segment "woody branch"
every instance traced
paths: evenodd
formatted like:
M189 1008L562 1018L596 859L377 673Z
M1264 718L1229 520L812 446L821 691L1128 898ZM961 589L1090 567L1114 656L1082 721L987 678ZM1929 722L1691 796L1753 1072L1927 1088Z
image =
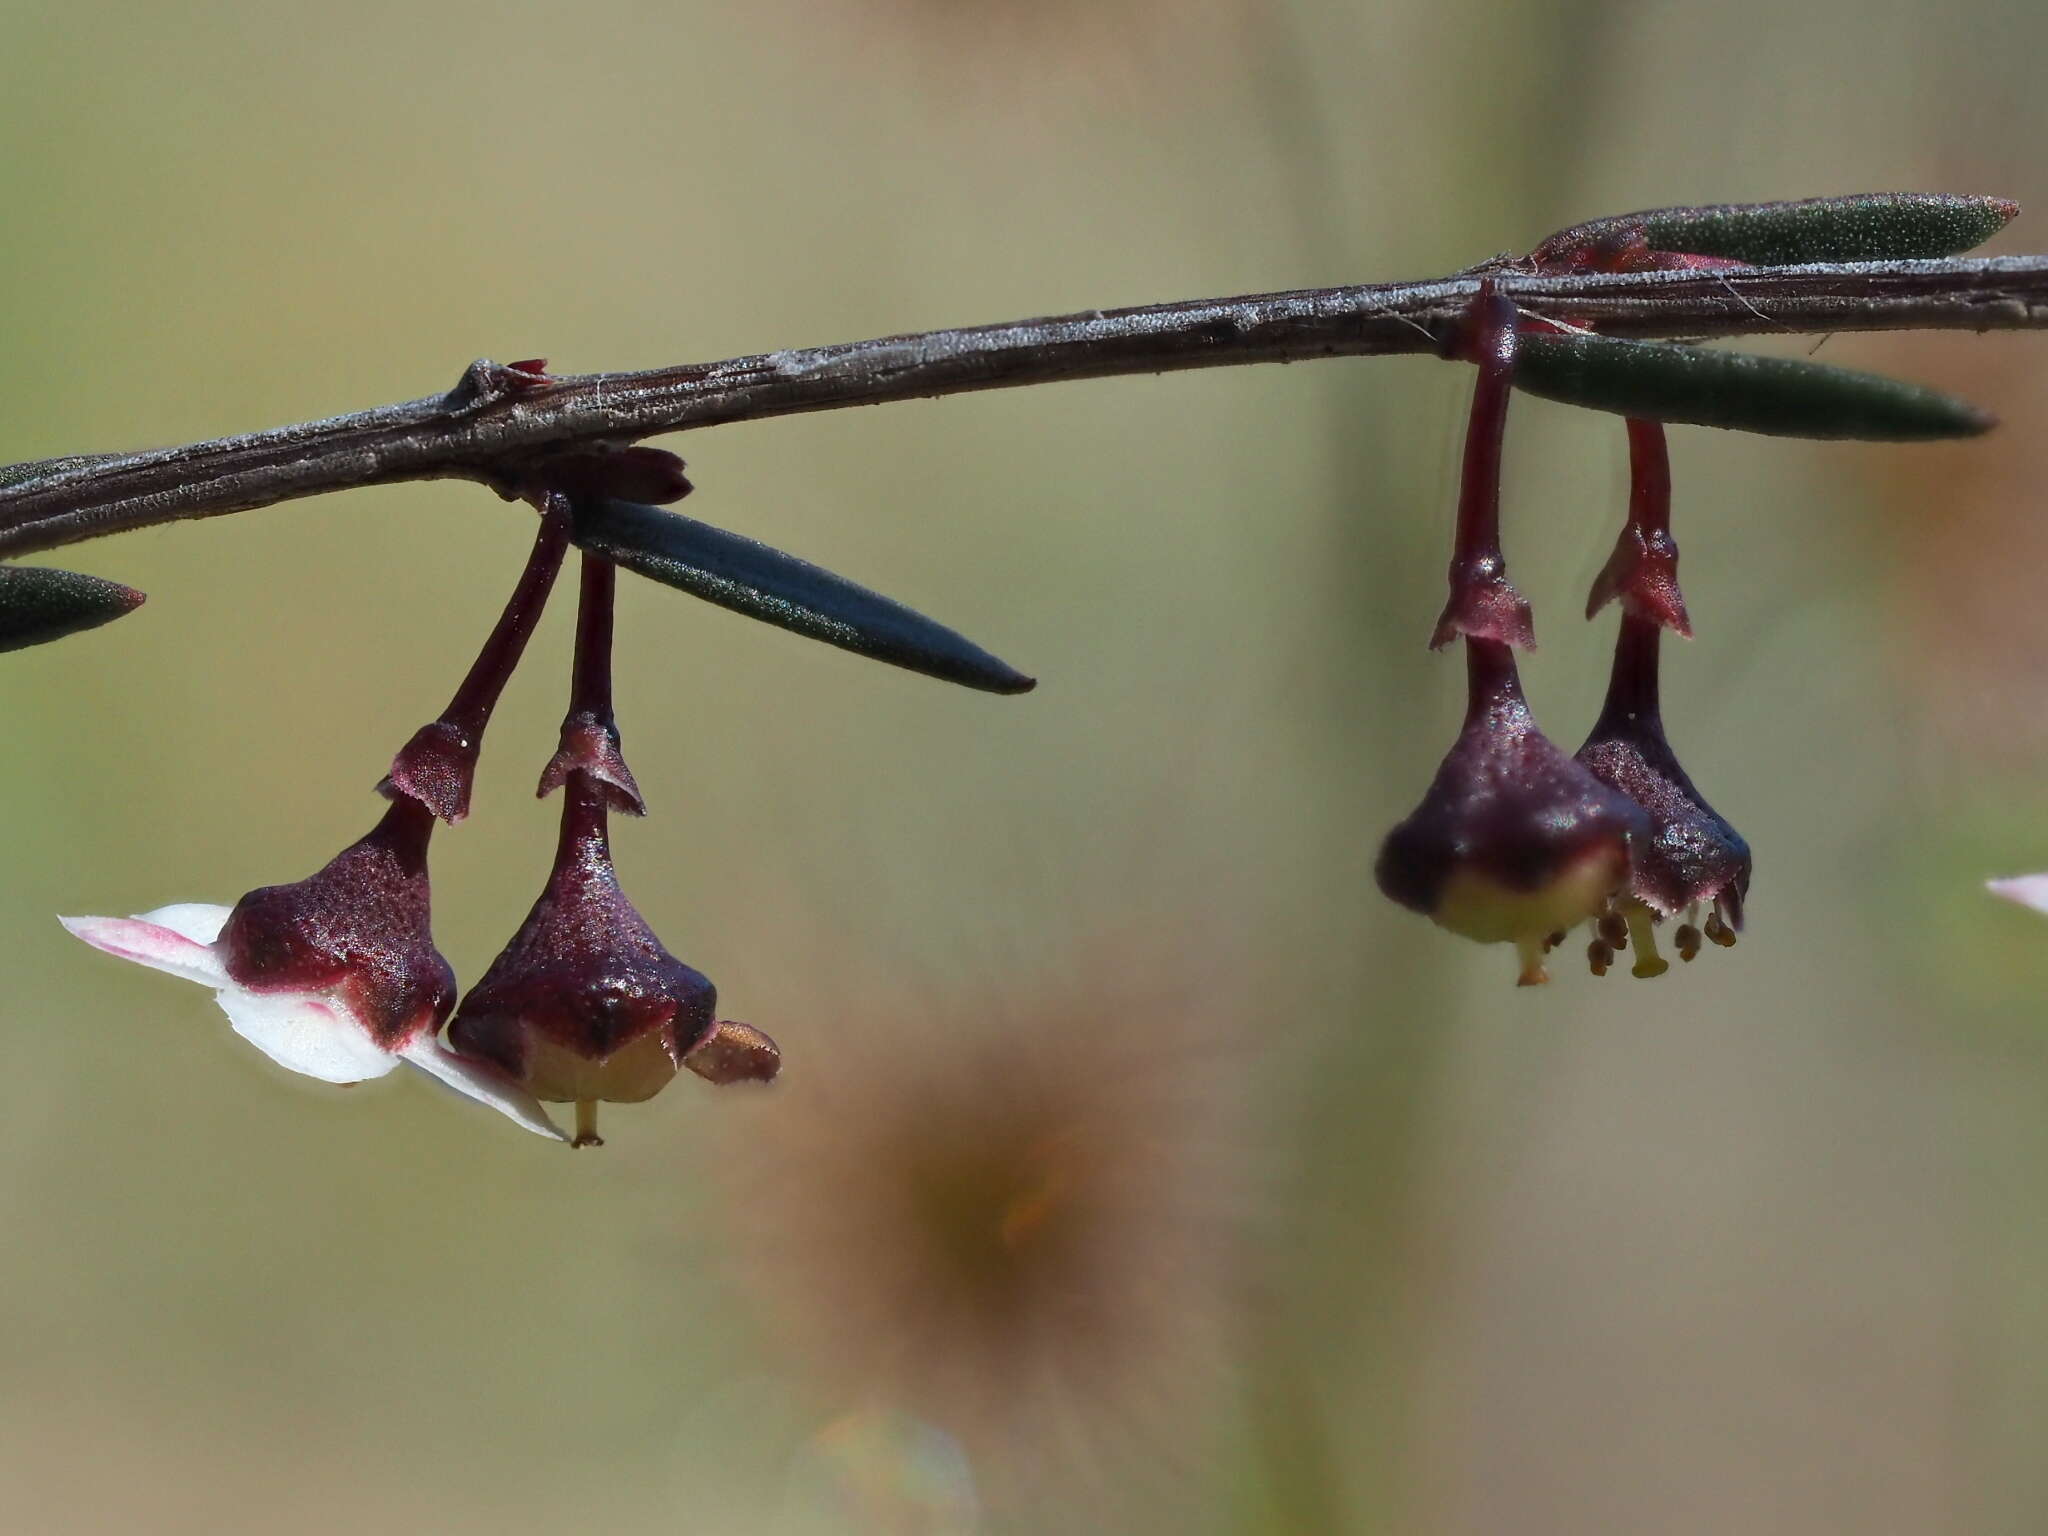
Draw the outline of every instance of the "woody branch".
M1339 287L1165 304L904 335L633 373L554 377L478 363L449 394L252 434L142 453L77 456L0 469L0 558L173 521L220 515L352 487L444 477L481 482L510 493L536 465L568 452L611 449L650 435L794 413L1081 379L1328 357L1445 353L1483 277L1528 315L1563 315L1612 337L1678 338L1892 329L2028 329L2048 327L2048 257L2018 257L1535 276L1504 260L1436 281Z

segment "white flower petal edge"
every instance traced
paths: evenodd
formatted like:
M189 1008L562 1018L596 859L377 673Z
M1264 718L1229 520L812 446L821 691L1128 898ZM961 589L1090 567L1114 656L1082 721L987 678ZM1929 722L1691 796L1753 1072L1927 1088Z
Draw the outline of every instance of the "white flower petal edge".
M286 1069L329 1083L350 1084L385 1076L396 1067L397 1058L383 1049L339 1005L313 993L256 993L229 985L216 993L216 1001L227 1015L234 1031Z
M223 988L233 984L211 947L231 909L187 904L128 919L94 917L58 919L71 934L103 952L212 987ZM212 934L203 940L193 937L211 924Z
M232 907L210 904L180 903L165 906L139 916L133 920L168 928L193 942L208 945L216 943L233 911Z
M237 986L213 949L233 909L205 904L176 904L134 918L59 918L68 932L101 951L210 987L235 1031L285 1069L329 1083L350 1084L389 1075L401 1059L464 1096L490 1106L531 1132L559 1141L567 1139L534 1097L486 1066L457 1058L427 1032L393 1053L383 1050L339 1000L316 992L259 993Z
M2048 914L2048 873L1987 881L1986 887L1992 894Z
M424 1036L400 1048L399 1056L410 1064L463 1095L494 1108L528 1130L558 1141L567 1140L563 1132L555 1125L537 1099L492 1070L454 1055L432 1038Z

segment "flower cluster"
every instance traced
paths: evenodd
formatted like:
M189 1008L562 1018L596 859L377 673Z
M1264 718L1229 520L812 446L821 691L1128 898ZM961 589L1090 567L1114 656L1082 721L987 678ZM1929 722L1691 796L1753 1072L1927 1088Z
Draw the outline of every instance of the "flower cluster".
M1606 705L1580 751L1568 756L1538 729L1521 688L1513 650L1535 648L1529 607L1508 583L1499 540L1500 447L1525 322L1489 282L1472 309L1462 350L1479 365L1467 439L1449 597L1431 644L1439 648L1462 636L1468 653L1468 705L1464 726L1421 803L1383 842L1375 872L1385 894L1466 938L1516 945L1523 986L1548 980L1544 957L1582 922L1595 926L1586 954L1592 972L1605 975L1619 951L1634 945L1634 976L1655 977L1669 968L1658 949L1657 928L1682 914L1673 945L1688 962L1706 939L1733 944L1752 867L1748 845L1696 790L1665 738L1658 694L1658 651L1663 628L1691 636L1671 534L1669 469L1661 424L1630 418L1631 492L1627 523L1588 600L1588 618L1613 601L1622 615Z
M651 1098L685 1066L714 1083L772 1080L780 1054L764 1033L716 1018L712 983L666 950L622 892L611 859L609 816L646 813L612 716L611 655L616 567L855 653L988 692L1024 693L1034 681L931 619L799 559L663 509L692 490L679 459L655 449L600 444L489 465L493 485L542 511L533 553L501 617L448 707L404 745L379 788L392 805L373 830L305 881L251 892L233 907L172 905L132 919L66 919L95 948L211 986L234 1028L286 1067L331 1082L360 1082L407 1062L534 1130L566 1140L541 1103L575 1104L575 1145L595 1145L597 1104ZM1890 193L1800 202L1651 210L1569 227L1524 256L1481 265L1474 300L1444 351L1477 366L1447 598L1430 644L1467 649L1465 724L1417 809L1386 836L1375 869L1384 893L1465 938L1516 946L1523 985L1546 981L1545 957L1582 923L1595 929L1585 954L1596 975L1632 948L1634 976L1662 975L1662 926L1682 961L1736 941L1752 872L1749 846L1693 785L1664 734L1658 673L1663 630L1691 636L1671 531L1666 422L1794 436L1909 441L1975 435L1992 422L1967 403L1915 386L1811 363L1598 336L1571 314L1525 315L1510 291L1589 271L1640 274L1645 287L1748 264L1946 257L1980 244L2017 212L2001 199ZM1499 535L1500 471L1508 404L1515 388L1626 417L1632 473L1627 520L1586 606L1589 618L1611 602L1621 615L1606 703L1583 746L1567 755L1538 728L1521 687L1515 652L1536 646L1530 607L1509 581ZM572 698L539 793L563 792L555 869L523 925L458 1008L453 973L431 940L426 851L435 823L466 818L482 737L573 542L583 553ZM61 637L132 611L141 594L90 578L0 566L0 650ZM549 384L538 361L472 365L451 400L463 408L502 403ZM7 473L51 473L52 460Z
M1501 291L1500 276L1707 272L1753 264L1928 258L1957 254L1987 240L2018 211L2005 199L1927 194L1874 194L1796 202L1655 209L1576 225L1549 236L1527 257L1494 262L1447 354L1477 364L1447 604L1431 642L1439 648L1462 636L1468 651L1468 708L1464 727L1417 810L1386 836L1375 871L1383 892L1459 935L1518 947L1523 985L1547 981L1543 960L1581 922L1594 925L1586 956L1596 975L1632 946L1637 978L1668 971L1657 942L1662 924L1677 918L1672 947L1688 962L1708 943L1734 945L1752 872L1749 845L1696 789L1665 737L1659 688L1661 633L1693 633L1678 579L1664 423L1680 422L1791 436L1906 441L1973 435L1991 423L1967 404L1909 384L1804 362L1599 337L1569 316L1522 315ZM1614 602L1621 617L1605 706L1583 745L1569 758L1537 729L1521 690L1513 650L1535 648L1529 607L1508 583L1499 540L1499 458L1512 387L1626 417L1632 480L1626 522L1587 602L1587 618Z
M667 951L619 886L609 843L611 813L645 814L643 798L622 752L611 696L616 563L860 653L993 691L1020 692L1032 682L950 631L812 565L627 497L674 501L690 489L674 456L640 448L561 459L533 471L519 490L541 509L535 544L508 603L446 710L407 741L377 789L391 802L374 829L304 881L252 891L233 906L171 905L131 918L64 918L70 932L101 951L210 986L233 1029L287 1069L333 1084L359 1083L408 1064L544 1136L595 1146L598 1103L645 1101L686 1068L715 1084L772 1081L781 1065L777 1045L757 1028L717 1018L713 983ZM455 975L432 941L427 849L436 823L465 820L485 729L533 631L572 542L583 546L573 680L558 750L541 775L540 795L562 791L561 831L553 871L524 924L458 1007ZM483 382L513 388L544 376L536 362L498 370ZM543 1103L575 1105L573 1139L553 1122Z
M386 1075L403 1061L544 1136L566 1140L541 1101L576 1105L575 1146L596 1144L596 1104L650 1098L684 1065L720 1082L772 1079L780 1057L765 1034L714 1018L716 991L705 977L668 955L620 889L611 862L605 819L611 807L643 811L612 720L610 678L614 567L586 553L571 702L560 751L543 776L543 791L565 789L563 827L555 871L518 935L457 1009L456 977L432 940L427 848L436 822L465 819L484 731L562 565L571 534L571 499L553 487L541 494L542 517L532 554L495 628L449 706L400 750L379 789L392 803L374 829L304 881L251 891L232 907L181 904L131 918L66 918L66 928L97 949L211 986L233 1029L287 1069L340 1085Z

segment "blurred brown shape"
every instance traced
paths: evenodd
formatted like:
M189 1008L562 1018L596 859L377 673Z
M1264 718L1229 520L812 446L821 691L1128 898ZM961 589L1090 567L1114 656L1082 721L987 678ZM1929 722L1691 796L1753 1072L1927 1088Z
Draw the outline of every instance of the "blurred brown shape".
M963 1448L980 1496L996 1509L1052 1498L1068 1512L1078 1488L1120 1494L1182 1481L1218 1399L1249 1210L1243 1055L1228 1048L1247 1013L1234 975L1205 973L1202 960L1142 944L1102 944L1083 958L1009 970L986 986L901 1004L839 1002L815 1012L831 1029L803 1047L808 1067L743 1134L745 1156L728 1158L730 1241L770 1338L821 1395L824 1418L855 1412L928 1425Z

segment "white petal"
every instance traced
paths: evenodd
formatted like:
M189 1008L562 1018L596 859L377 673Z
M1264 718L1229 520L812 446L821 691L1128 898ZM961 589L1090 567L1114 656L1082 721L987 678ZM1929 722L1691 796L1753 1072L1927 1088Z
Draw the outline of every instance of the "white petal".
M1991 893L2048 914L2048 873L1996 880L1988 881L1987 888Z
M59 921L71 934L106 953L215 988L231 984L209 941L200 943L175 927L154 922L148 918L60 917ZM164 910L189 913L193 908Z
M184 903L169 905L137 916L135 920L166 927L196 943L211 945L215 943L233 911L232 907L209 904Z
M399 1055L412 1065L464 1095L495 1108L528 1130L556 1140L567 1140L537 1099L496 1071L453 1054L429 1036L423 1036L401 1049Z
M235 1031L287 1069L330 1083L349 1084L383 1076L394 1069L397 1057L378 1046L368 1033L338 1004L319 996L302 993L255 993L230 985L217 994L217 1001L228 1016Z

